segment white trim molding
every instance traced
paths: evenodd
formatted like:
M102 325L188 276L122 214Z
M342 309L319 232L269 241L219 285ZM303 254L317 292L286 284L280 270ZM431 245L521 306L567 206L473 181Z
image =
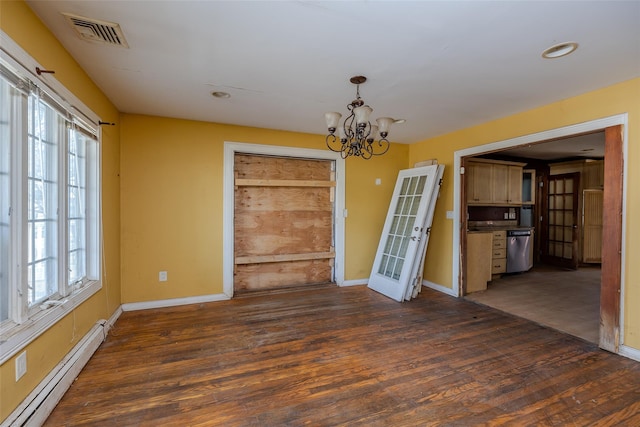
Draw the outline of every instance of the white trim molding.
M225 141L224 146L223 213L223 292L229 298L233 298L234 234L234 158L236 153L256 154L296 158L331 160L335 161L335 177L336 181L334 213L335 253L335 259L334 268L336 285L344 286L344 261L345 221L343 213L345 208L345 161L340 157L340 153L326 150L311 149Z
M636 349L635 348L623 345L620 345L618 354L636 361L640 362L640 350Z
M437 291L451 296L456 297L458 296L456 291L455 290L436 283L425 280L423 280L422 285L426 287Z
M1 353L0 356L0 365L4 363L33 341L92 296L102 288L101 282L95 281L76 291L71 295L65 298L61 304L50 306L22 324L18 325L6 325L11 329L2 333L3 340L0 344Z
M122 311L126 312L131 311L170 307L184 305L195 304L213 302L229 300L231 298L225 294L212 294L208 295L190 297L159 300L148 301L129 303L125 303L121 305Z
M367 285L368 283L368 278L364 278L366 279L358 279L346 280L342 282L343 283L338 286L345 287L352 286Z

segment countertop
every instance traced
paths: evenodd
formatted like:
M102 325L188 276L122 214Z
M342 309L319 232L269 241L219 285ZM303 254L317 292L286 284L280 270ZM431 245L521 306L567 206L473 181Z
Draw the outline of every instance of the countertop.
M500 225L494 225L490 226L479 226L469 227L467 231L470 233L474 233L489 232L497 231L518 230L534 230L536 227L519 226L515 226L511 225L512 226Z

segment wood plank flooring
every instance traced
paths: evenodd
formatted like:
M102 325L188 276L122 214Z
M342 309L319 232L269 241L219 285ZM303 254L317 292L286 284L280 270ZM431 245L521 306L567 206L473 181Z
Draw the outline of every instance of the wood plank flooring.
M229 301L125 313L49 418L45 426L303 426L361 425L366 426L453 426L504 425L531 426L640 425L640 363L600 350L590 343L474 303L425 290L412 302L398 303L362 286L343 288L325 288L239 298Z

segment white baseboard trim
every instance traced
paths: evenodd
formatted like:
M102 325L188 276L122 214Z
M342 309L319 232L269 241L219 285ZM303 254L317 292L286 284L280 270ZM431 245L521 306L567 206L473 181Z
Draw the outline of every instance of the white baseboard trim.
M53 410L88 361L106 337L107 332L122 312L119 307L109 320L99 320L92 328L38 385L23 401L2 423L1 427L28 426L41 426Z
M640 362L640 350L627 346L623 345L620 345L619 348L618 354L636 361Z
M422 284L424 286L440 292L454 297L458 297L457 293L452 289L432 282L425 280L423 280Z
M227 300L231 299L225 294L213 294L209 295L190 297L169 299L130 303L125 303L121 305L122 311L132 311L149 309L170 307L184 305L221 301Z
M368 283L368 278L366 279L359 279L347 280L343 281L340 285L341 287L354 286L363 285L367 285Z

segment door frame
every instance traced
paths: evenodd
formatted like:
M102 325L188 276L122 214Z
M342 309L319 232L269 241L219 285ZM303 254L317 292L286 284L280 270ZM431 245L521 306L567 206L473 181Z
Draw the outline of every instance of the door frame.
M334 223L335 253L334 273L336 284L341 287L344 283L344 269L345 225L344 213L345 205L345 160L340 157L340 153L324 150L289 147L248 143L224 141L223 177L223 292L228 298L232 298L234 293L233 279L234 263L234 165L235 153L322 160L331 160L335 162L335 178L336 182L333 219Z
M626 195L628 187L628 113L616 115L527 135L468 148L454 152L454 171L461 171L461 165L464 157L490 153L514 147L591 132L605 130L605 169L608 157L620 157L612 163L622 162L622 179L605 179L605 193L608 186L613 186L609 190L609 194L617 194L621 208L620 223L610 224L610 226L619 230L619 240L603 246L603 277L601 287L604 296L601 299L601 318L600 345L603 349L614 352L624 352L628 350L623 346L624 326L620 319L624 318L625 273L626 232ZM462 196L462 187L463 181L461 173L454 173L454 193L452 267L452 284L454 296L462 296L462 263L459 256L463 234L462 226L467 222L461 220ZM621 126L622 131L618 141L611 144L607 141L613 140L613 132L606 129ZM611 260L606 268L604 264L605 259ZM610 317L603 319L603 313L609 313Z

